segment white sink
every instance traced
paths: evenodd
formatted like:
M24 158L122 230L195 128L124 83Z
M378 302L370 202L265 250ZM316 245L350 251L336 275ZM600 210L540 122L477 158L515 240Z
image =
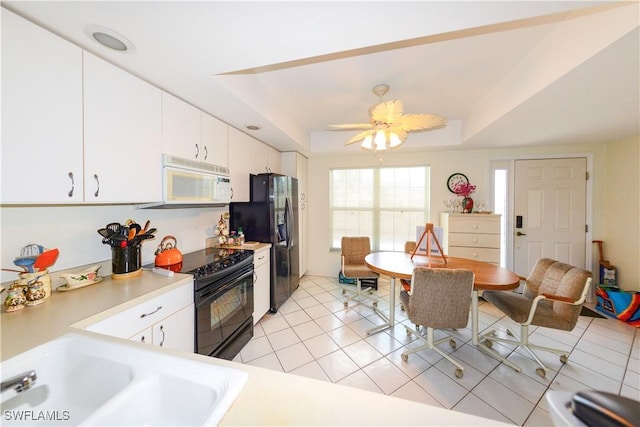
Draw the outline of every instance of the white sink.
M1 371L3 380L26 371L35 370L37 377L36 385L20 393L9 391L2 393L1 407L4 425L32 425L39 423L43 425L213 425L218 423L246 383L248 375L241 371L161 352L149 347L74 334L69 334L3 362Z

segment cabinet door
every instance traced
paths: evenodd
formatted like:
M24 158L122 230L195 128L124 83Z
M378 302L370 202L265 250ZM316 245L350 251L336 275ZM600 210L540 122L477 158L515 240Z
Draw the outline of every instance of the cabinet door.
M254 259L254 305L253 320L255 325L269 310L270 306L270 248L255 252Z
M159 322L154 324L152 328L153 344L163 347L193 353L195 342L194 335L195 331L194 310L194 304L190 304Z
M267 157L266 145L232 127L229 127L229 166L234 202L250 200L250 174L266 173Z
M56 203L79 202L83 200L82 105L82 49L2 8L2 128L1 193L2 203Z
M214 117L205 113L201 113L201 142L203 147L204 153L203 161L220 166L228 167L228 125Z
M85 202L149 202L162 200L161 153L161 91L153 86L93 55L87 52L84 55L84 92Z
M165 92L162 92L162 149L164 153L187 159L196 160L201 160L204 155L205 151L201 149L200 135L201 131L201 111L176 97Z
M130 341L141 342L141 343L152 344L152 328L150 327L130 337L129 338Z
M266 145L267 153L267 160L268 158L267 168L269 172L278 173L282 173L280 152L273 148Z

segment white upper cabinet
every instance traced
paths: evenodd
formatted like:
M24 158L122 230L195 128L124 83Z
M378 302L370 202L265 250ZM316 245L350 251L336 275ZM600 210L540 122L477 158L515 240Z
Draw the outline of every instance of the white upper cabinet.
M228 130L229 126L225 123L210 115L203 112L201 114L201 141L205 153L203 161L225 167L229 167L228 156Z
M86 202L154 202L162 199L161 156L161 90L101 59L85 51L84 56L84 177Z
M250 174L267 173L267 164L268 154L266 145L250 136L229 126L229 165L233 195L232 201L236 202L245 201L250 201Z
M2 154L1 159L2 203L66 203L83 201L82 66L82 49L31 23L3 8L2 14Z
M266 146L267 150L267 160L268 158L267 168L269 172L278 173L282 173L281 158L281 153L275 149L269 146Z
M162 149L164 153L187 159L200 160L204 155L204 150L200 150L200 131L201 122L200 110L172 95L162 91Z
M162 149L164 153L187 159L199 161L226 167L228 166L227 125L214 117L207 114L193 106L170 94L162 92Z

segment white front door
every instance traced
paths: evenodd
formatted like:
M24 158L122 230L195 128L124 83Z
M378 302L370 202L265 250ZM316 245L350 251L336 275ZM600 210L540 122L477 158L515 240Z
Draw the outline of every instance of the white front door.
M516 274L526 277L537 260L544 257L552 258L575 266L584 267L586 256L586 183L587 163L586 158L563 158L555 159L515 160L514 210L514 243L513 270Z

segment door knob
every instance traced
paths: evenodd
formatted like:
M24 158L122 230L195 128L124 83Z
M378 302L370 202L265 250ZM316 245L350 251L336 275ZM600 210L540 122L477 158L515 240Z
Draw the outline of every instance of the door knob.
M516 236L526 236L526 234L519 231L516 233Z

